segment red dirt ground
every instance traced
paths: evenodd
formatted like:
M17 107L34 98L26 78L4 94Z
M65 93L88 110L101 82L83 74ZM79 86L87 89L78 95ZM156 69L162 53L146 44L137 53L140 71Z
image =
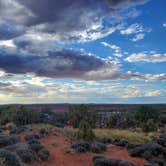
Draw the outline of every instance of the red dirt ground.
M56 136L52 134L47 137L41 139L41 141L46 148L50 151L50 157L48 162L42 162L34 163L33 166L93 166L92 161L93 156L100 155L98 156L103 156L116 159L121 159L128 160L132 162L137 166L141 166L146 162L144 159L131 157L129 156L127 151L125 148L113 147L108 148L108 150L104 153L100 154L88 153L84 154L72 153L68 153L64 151L64 149L66 142L64 138L61 134L59 134ZM56 147L51 144L56 141L57 142L57 146Z

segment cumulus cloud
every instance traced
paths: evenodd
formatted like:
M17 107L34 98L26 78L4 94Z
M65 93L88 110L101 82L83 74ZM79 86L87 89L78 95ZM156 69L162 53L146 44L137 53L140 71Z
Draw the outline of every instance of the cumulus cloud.
M97 101L102 102L103 99L107 99L106 101L110 102L115 100L113 99L118 99L118 101L122 101L131 98L144 97L146 102L146 98L153 97L157 97L166 96L165 92L159 89L155 89L150 85L146 83L141 85L137 84L133 84L125 85L116 82L113 84L109 81L98 81L100 82L92 81L77 81L63 82L52 79L42 78L32 77L32 79L24 79L24 80L20 78L21 81L17 81L12 79L2 83L0 81L0 91L5 93L1 93L0 98L0 103L7 101L13 101L13 102L19 98L19 102L27 103L31 102L34 103L43 101L44 102L47 97L47 102L72 102L77 100L77 102L84 102Z
M100 74L97 75L98 72L103 71L101 72L107 71L107 77L112 77L112 73L114 76L117 70L118 66L118 65L111 62L112 61L105 60L94 55L82 54L82 52L78 52L73 50L68 50L62 49L64 50L56 51L51 51L47 53L49 54L45 56L33 55L21 55L15 54L17 55L1 53L0 56L0 68L6 72L8 73L19 74L24 74L33 73L39 76L53 77L60 78L65 77L78 78L82 78L86 79L86 78L91 76L91 73L94 73L94 77L98 77Z
M124 60L127 60L125 61L132 62L146 62L153 63L166 62L166 53L162 54L158 53L154 54L149 53L149 54L143 52L141 53L136 53L132 54Z

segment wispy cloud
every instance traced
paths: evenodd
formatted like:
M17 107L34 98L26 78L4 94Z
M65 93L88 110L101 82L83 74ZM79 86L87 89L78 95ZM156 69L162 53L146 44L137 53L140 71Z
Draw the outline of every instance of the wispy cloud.
M133 39L130 39L135 42L140 40L144 39L145 35L144 33L139 33L138 35L137 33Z

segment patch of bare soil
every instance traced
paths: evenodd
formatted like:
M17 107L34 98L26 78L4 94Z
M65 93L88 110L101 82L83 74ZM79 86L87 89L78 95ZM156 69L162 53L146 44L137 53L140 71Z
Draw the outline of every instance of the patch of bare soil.
M66 150L67 143L65 139L62 135L63 134L58 133L57 135L51 134L47 137L41 139L42 144L49 150L50 154L50 156L49 161L45 162L38 162L33 164L33 166L93 166L92 161L93 156L99 155L115 159L122 159L127 160L133 162L136 166L140 166L147 162L145 160L141 158L131 157L129 156L127 151L125 148L113 147L109 147L107 151L101 154L87 153L84 154L68 152L67 148ZM56 146L52 145L55 140L57 144Z

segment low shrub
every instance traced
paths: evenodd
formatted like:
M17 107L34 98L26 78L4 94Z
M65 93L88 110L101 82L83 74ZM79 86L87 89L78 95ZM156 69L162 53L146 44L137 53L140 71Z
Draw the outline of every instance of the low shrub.
M118 141L115 141L115 145L123 147L128 147L126 146L130 143L126 140L124 139L122 139Z
M35 139L39 139L39 135L35 134L27 134L29 135L25 135L24 139L27 141L29 141Z
M113 143L113 139L112 138L102 137L101 138L97 138L97 141L105 144L109 144Z
M33 144L29 144L29 148L32 150L37 153L38 152L45 147L41 144L37 143L31 143Z
M1 162L4 164L1 166L20 166L19 160L18 160L17 156L13 153L6 150L0 150L0 156Z
M136 166L134 164L128 161L124 160L118 160L104 157L98 156L94 156L92 160L93 160L93 166Z
M155 163L159 165L160 166L164 166L163 163L164 163L163 161L165 160L166 152L165 148L156 142L156 140L152 140L154 141L151 141L147 143L140 145L139 146L128 149L129 150L129 154L132 156L138 157L142 157L149 161L151 162L149 163Z
M158 164L154 163L147 163L142 166L160 166Z
M41 136L44 136L48 135L48 131L44 128L41 128L39 132Z
M34 144L41 144L39 140L35 139L33 139L29 141L28 142L29 145Z
M20 138L14 135L6 136L2 136L1 134L0 139L0 148L11 145L13 145L19 142L20 140Z
M44 148L43 147L40 151L39 149L38 156L42 161L47 161L49 157L50 154L48 150Z
M32 163L35 159L35 155L33 151L29 148L28 147L28 146L23 145L19 147L16 149L17 156L18 155L19 156L22 162L27 163Z
M10 131L10 134L19 134L25 131L26 129L26 127L17 127L13 129Z
M97 153L101 153L105 151L106 151L106 145L102 143L97 142L92 144L90 150L92 151L90 152Z
M76 151L76 152L83 153L90 151L90 144L87 142L83 141L79 141L77 142L70 147Z

